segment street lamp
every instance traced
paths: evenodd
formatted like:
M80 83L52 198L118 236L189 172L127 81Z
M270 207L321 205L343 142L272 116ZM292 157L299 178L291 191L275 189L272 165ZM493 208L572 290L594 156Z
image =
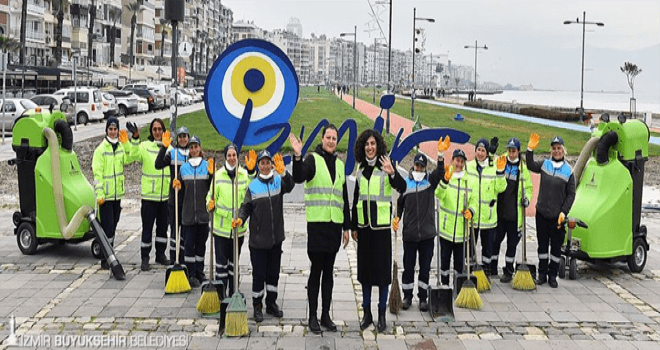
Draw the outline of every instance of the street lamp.
M388 72L387 91L388 95L390 93L391 75L391 55L392 57L391 49L391 45L392 23L392 0L388 0L389 6L389 25L388 32L389 30L388 49ZM390 109L387 109L386 118L386 133L389 134L390 130ZM386 2L376 2L377 4L381 4Z
M378 46L387 47L386 45L382 44L378 45L377 41L378 41L379 38L374 38L374 59L373 78L373 82L374 86L373 91L373 102L375 105L376 99L376 76L377 58Z
M574 23L583 25L582 49L582 55L581 78L581 90L580 111L580 115L581 121L583 118L584 111L583 104L583 94L584 72L584 59L585 37L585 30L586 24L594 24L600 27L604 27L604 23L600 22L586 22L586 11L583 11L583 20L581 23L578 18L574 21L567 20L563 22L565 25Z
M433 23L436 21L432 18L420 18L416 17L416 8L414 8L413 17L413 31L412 35L413 39L412 48L412 79L411 102L411 120L414 120L414 109L415 87L415 54L418 50L415 46L416 38L415 36L416 32L416 26L415 24L417 20L423 21L427 21ZM421 53L421 48L419 50Z
M477 55L478 49L482 49L487 50L488 48L485 44L483 47L479 47L476 40L475 41L475 45L473 46L465 45L464 48L474 48L475 50L475 65L474 69L475 71L474 88L474 92L476 98L477 88Z
M353 35L354 39L353 58L354 58L353 71L353 109L355 109L356 89L356 75L357 77L356 67L357 44L356 40L357 38L357 26L354 26L354 33L342 33L341 32L340 37L349 36Z

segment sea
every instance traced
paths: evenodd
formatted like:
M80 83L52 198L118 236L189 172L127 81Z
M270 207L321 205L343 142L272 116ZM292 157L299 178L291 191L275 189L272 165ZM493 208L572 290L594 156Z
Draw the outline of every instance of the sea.
M486 95L480 95L479 98L504 102L511 102L516 101L517 103L574 108L580 107L580 91L539 90L521 91L505 90L502 94ZM620 111L630 111L630 98L631 96L629 92L586 92L585 90L583 103L585 110L594 109ZM643 113L649 111L656 113L660 113L660 94L653 94L640 92L636 94L636 109L637 113Z

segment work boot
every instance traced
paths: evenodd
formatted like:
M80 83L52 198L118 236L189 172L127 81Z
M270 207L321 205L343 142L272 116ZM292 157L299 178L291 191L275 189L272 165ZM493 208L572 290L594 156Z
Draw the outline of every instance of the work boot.
M419 307L420 311L424 312L429 310L429 306L426 300L421 300L419 304Z
M536 285L539 286L544 284L548 281L547 279L547 275L543 274L539 274L539 275L535 281ZM556 281L555 282L556 284Z
M364 314L362 319L360 322L360 329L363 330L367 329L373 322L372 314L370 309L366 308L368 309L364 309Z
M149 271L150 269L149 263L149 259L148 257L144 258L143 256L141 263L141 271Z
M283 313L280 309L278 305L275 303L271 303L273 304L267 305L266 309L266 313L278 318L282 318L283 317Z
M310 331L315 334L320 334L322 333L317 316L315 314L311 315L310 315L308 323L309 331Z
M206 276L203 272L201 272L197 274L197 279L202 283L208 280Z
M386 323L386 308L379 308L378 314L378 318L377 329L379 333L383 333L386 329L387 324Z
M192 288L197 288L201 286L201 284L197 278L193 277L192 277L188 280L191 287Z
M162 254L158 254L155 260L156 263L163 265L169 265L170 263L169 259L168 259L164 253L160 253Z
M329 312L323 312L321 318L321 325L331 332L336 332L337 328L335 324L330 317Z
M263 318L262 305L260 302L259 304L255 304L253 305L254 311L254 316L255 322L262 322L264 317Z
M557 276L550 276L548 279L548 283L551 288L558 288L558 283L556 277Z
M402 305L403 310L406 310L410 308L412 302L411 297L404 297Z
M500 282L504 283L508 283L511 282L512 278L512 275L508 273L505 272L500 278Z

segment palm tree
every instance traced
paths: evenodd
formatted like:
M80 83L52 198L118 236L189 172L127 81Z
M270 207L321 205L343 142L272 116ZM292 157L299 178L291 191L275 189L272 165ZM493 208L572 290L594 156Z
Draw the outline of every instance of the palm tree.
M21 65L25 63L25 49L26 35L27 25L26 21L27 17L27 10L28 0L23 0L22 3L21 16L20 37L21 49L19 55Z
M133 46L134 38L134 34L137 21L137 13L143 10L141 3L137 1L124 6L128 11L132 13L131 22L130 40L129 47L129 73L131 69L132 71L132 66L134 62L134 44Z
M168 20L164 18L160 18L161 30L162 37L161 46L161 52L160 56L162 59L165 44L165 40L167 33L168 29L167 29L166 25L169 24L169 20Z
M88 40L88 48L87 59L88 65L91 64L92 56L92 47L93 38L94 32L93 34L94 25L96 17L96 0L91 0L91 2L89 10L89 17Z
M14 38L7 37L2 35L0 35L0 52L4 53L7 52L13 51L21 47L20 43Z
M110 35L110 56L111 65L114 65L115 50L116 38L116 26L117 22L121 17L121 9L115 7L111 7L109 11L109 15L113 23L113 26Z

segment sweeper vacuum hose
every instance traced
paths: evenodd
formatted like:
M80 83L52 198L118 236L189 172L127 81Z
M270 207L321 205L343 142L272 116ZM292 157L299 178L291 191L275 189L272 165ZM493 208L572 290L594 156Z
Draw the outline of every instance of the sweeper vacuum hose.
M611 131L603 135L597 147L596 156L597 163L600 165L605 164L609 161L609 155L608 157L609 148L614 145L618 142L618 133Z
M582 174L587 162L590 158L591 154L598 144L600 137L591 137L588 141L583 148L575 165L573 170L575 175L576 187L579 184Z
M67 218L65 210L61 179L60 162L60 158L58 150L59 146L57 136L54 130L46 127L44 130L44 134L48 141L49 148L51 149L51 165L53 192L58 225L64 239L71 239L82 222L85 218L86 214L94 209L88 206L83 206L78 209L72 218L71 222L67 223ZM72 133L69 126L63 121L57 121L54 128L62 134L62 148L70 152L72 145ZM63 124L66 126L61 126Z

